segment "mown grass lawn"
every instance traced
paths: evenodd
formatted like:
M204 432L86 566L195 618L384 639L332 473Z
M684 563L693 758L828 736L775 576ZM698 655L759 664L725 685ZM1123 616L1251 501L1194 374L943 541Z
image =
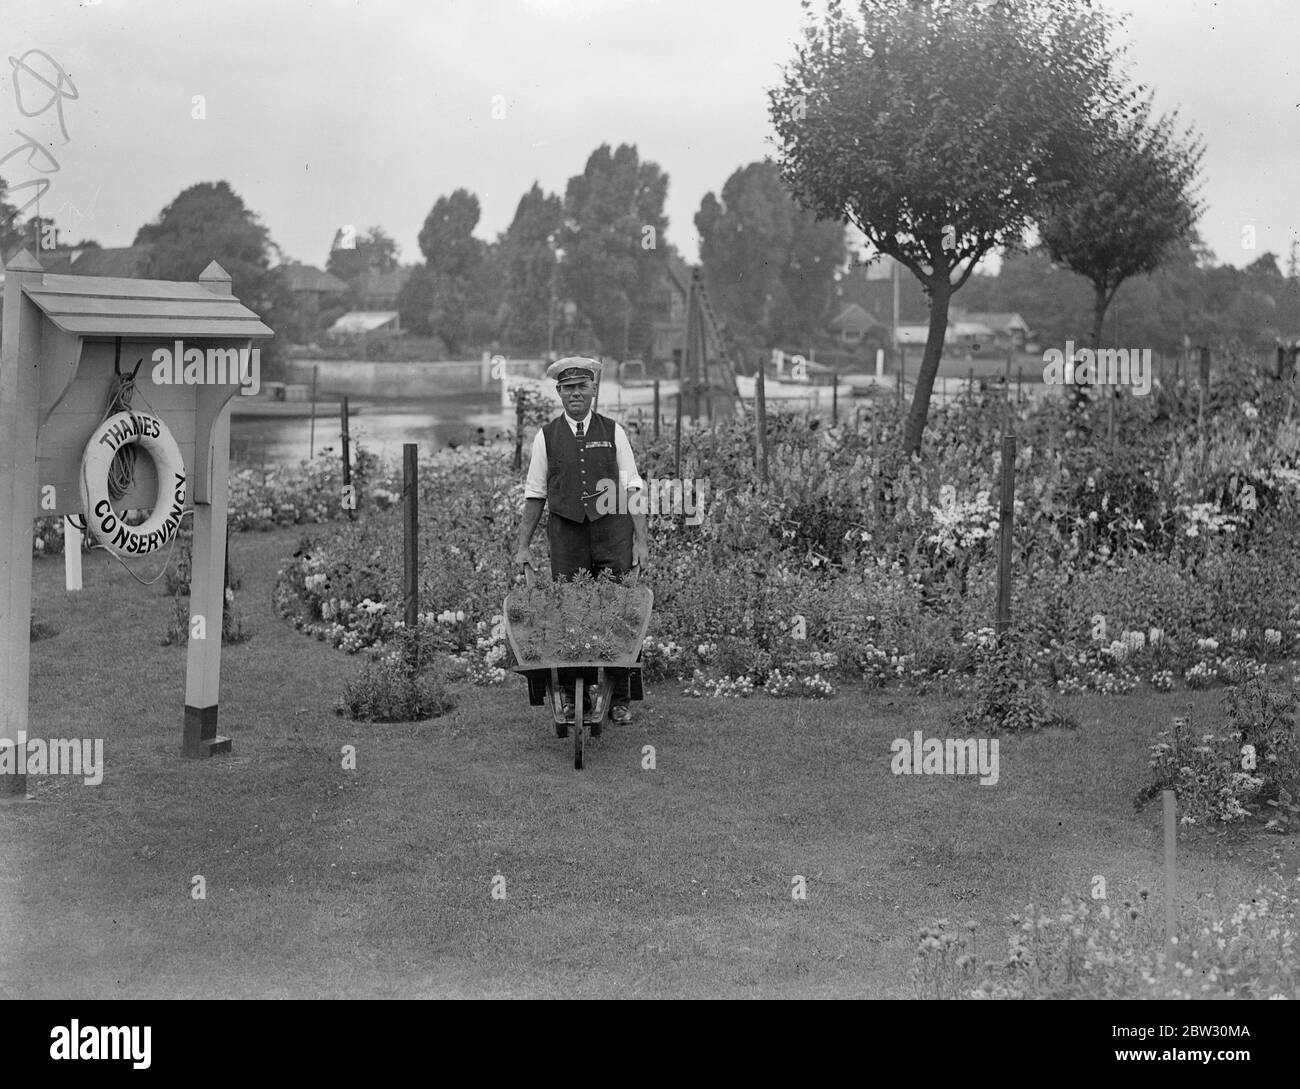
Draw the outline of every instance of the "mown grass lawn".
M1081 730L1001 739L999 784L890 773L890 741L916 731L944 737L951 702L843 688L832 701L686 699L675 685L650 684L633 726L607 728L581 773L518 676L494 688L457 687L458 709L428 724L355 725L332 714L333 703L360 662L299 634L272 613L271 583L297 532L232 537L233 564L244 580L237 600L255 635L224 652L220 729L234 739L233 755L197 762L179 758L185 649L158 646L172 607L160 586L142 588L100 551L87 558L85 592L64 594L62 558L36 561L36 615L58 633L32 645L32 736L105 738L104 783L31 777L32 803L0 807L0 997L624 996L908 996L916 927L939 916L980 922L986 956L1005 949L1004 916L1031 900L1052 904L1103 874L1112 900L1161 883L1159 803L1136 815L1131 800L1144 782L1148 742L1188 701L1213 715L1216 693L1071 699ZM1235 904L1280 850L1295 864L1295 840L1239 833L1182 837L1183 892ZM807 900L791 899L793 876L807 878ZM357 770L343 770L343 746L356 746ZM642 746L655 746L656 770L643 770ZM194 876L206 879L206 900L190 897ZM495 875L505 877L505 900L490 896Z

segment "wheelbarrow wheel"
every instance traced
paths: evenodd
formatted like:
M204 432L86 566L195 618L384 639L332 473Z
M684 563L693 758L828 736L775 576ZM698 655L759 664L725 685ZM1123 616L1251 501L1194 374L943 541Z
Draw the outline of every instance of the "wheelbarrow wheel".
M584 754L586 727L584 711L584 680L580 675L575 682L573 735L574 745L574 770L582 770L584 766Z
M548 702L555 714L557 706L563 708L563 690L559 682L558 671L552 668L550 681L548 685ZM562 739L568 737L570 728L562 713L555 718L555 728L556 736Z

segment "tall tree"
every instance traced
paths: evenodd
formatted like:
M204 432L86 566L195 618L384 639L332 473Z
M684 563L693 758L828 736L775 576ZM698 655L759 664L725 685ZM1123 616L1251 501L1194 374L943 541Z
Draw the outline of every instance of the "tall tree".
M594 331L603 352L615 355L649 353L653 322L660 306L667 220L663 211L669 177L652 161L641 162L635 145L622 145L612 151L607 143L593 151L582 174L571 178L566 189L561 247L565 252L561 273L565 295L573 299Z
M439 197L426 218L418 237L425 262L415 269L399 297L399 310L407 327L417 332L432 332L440 337L451 353L456 354L466 345L470 330L469 314L472 304L472 285L484 258L485 244L472 235L480 216L478 198L465 189L458 189L448 196Z
M506 278L504 339L513 347L534 351L548 347L548 331L553 320L552 307L558 292L557 250L564 217L562 199L557 195L544 193L539 184L535 182L520 200L514 218L501 240L501 256Z
M823 325L835 293L835 273L846 261L845 229L834 221L821 221L794 202L775 163L762 160L736 170L722 187L721 198L707 192L695 217L705 277L722 316L740 341L765 347L781 343L797 344L809 340Z
M1191 132L1181 137L1175 130L1176 115L1150 120L1151 102L1149 96L1132 113L1104 119L1094 130L1078 168L1057 193L1049 212L1038 225L1042 241L1054 260L1092 282L1093 302L1089 342L1094 349L1100 346L1104 316L1121 285L1130 277L1153 272L1190 236L1203 207L1192 194L1204 149Z
M849 221L860 229L874 249L898 260L922 282L930 299L928 338L904 435L905 450L919 452L948 322L949 301L985 255L997 248L1016 248L1060 180L1074 167L1071 152L1091 120L1132 101L1115 74L1111 38L1117 20L1083 0L1000 0L988 5L971 0L859 0L856 16L845 13L841 0L830 0L824 19L811 21L781 84L769 92L771 118L778 135L782 174L797 200L820 217Z
M266 228L226 182L199 183L181 192L160 214L154 222L141 227L134 238L135 245L148 244L152 247L142 269L143 278L195 281L210 261L216 260L231 277L233 294L246 306L258 313L273 330L279 322L289 327L294 304L283 278L271 269L271 259L280 255ZM277 360L277 344L273 341L263 347L264 364Z

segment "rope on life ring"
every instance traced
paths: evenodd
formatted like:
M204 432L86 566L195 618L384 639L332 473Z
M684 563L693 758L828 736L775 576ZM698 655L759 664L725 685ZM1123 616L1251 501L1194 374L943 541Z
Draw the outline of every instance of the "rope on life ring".
M101 546L116 554L144 555L160 549L175 537L184 513L186 475L183 458L173 437L160 418L146 413L125 411L116 413L103 421L91 436L83 455L81 470L82 505L88 530ZM109 483L110 470L119 449L137 444L153 458L158 478L158 497L150 517L140 526L127 525L113 508Z

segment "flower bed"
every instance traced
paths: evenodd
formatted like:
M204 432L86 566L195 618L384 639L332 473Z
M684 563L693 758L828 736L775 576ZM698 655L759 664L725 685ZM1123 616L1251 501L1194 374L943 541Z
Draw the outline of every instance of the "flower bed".
M656 600L642 659L647 677L679 680L702 693L757 689L813 696L840 682L930 684L974 676L978 663L970 642L992 623L996 596L996 496L1002 404L977 401L934 408L923 460L898 455L901 418L890 415L813 430L796 417L776 415L769 422L769 484L758 483L751 424L729 423L683 436L680 478L706 481L708 503L696 525L665 512L649 514L651 560L646 576ZM1203 430L1197 431L1194 394L1185 389L1159 391L1171 421L1158 429L1143 398L1125 398L1116 409L1123 442L1110 457L1086 434L1104 428L1103 405L1091 405L1078 417L1054 401L1018 412L1012 622L1026 643L1026 678L1061 693L1089 690L1121 695L1139 686L1238 685L1263 669L1275 674L1300 654L1300 430L1268 380L1241 372L1207 398ZM498 678L506 651L497 609L514 576L511 555L522 504L522 474L509 469L510 447L443 452L421 463L421 602L431 628L484 679ZM384 643L398 628L401 531L394 511L395 467L374 466L359 520L325 526L283 572L283 590L306 627L352 651ZM673 478L673 440L633 438L642 477ZM290 517L284 503L269 505L274 516Z

